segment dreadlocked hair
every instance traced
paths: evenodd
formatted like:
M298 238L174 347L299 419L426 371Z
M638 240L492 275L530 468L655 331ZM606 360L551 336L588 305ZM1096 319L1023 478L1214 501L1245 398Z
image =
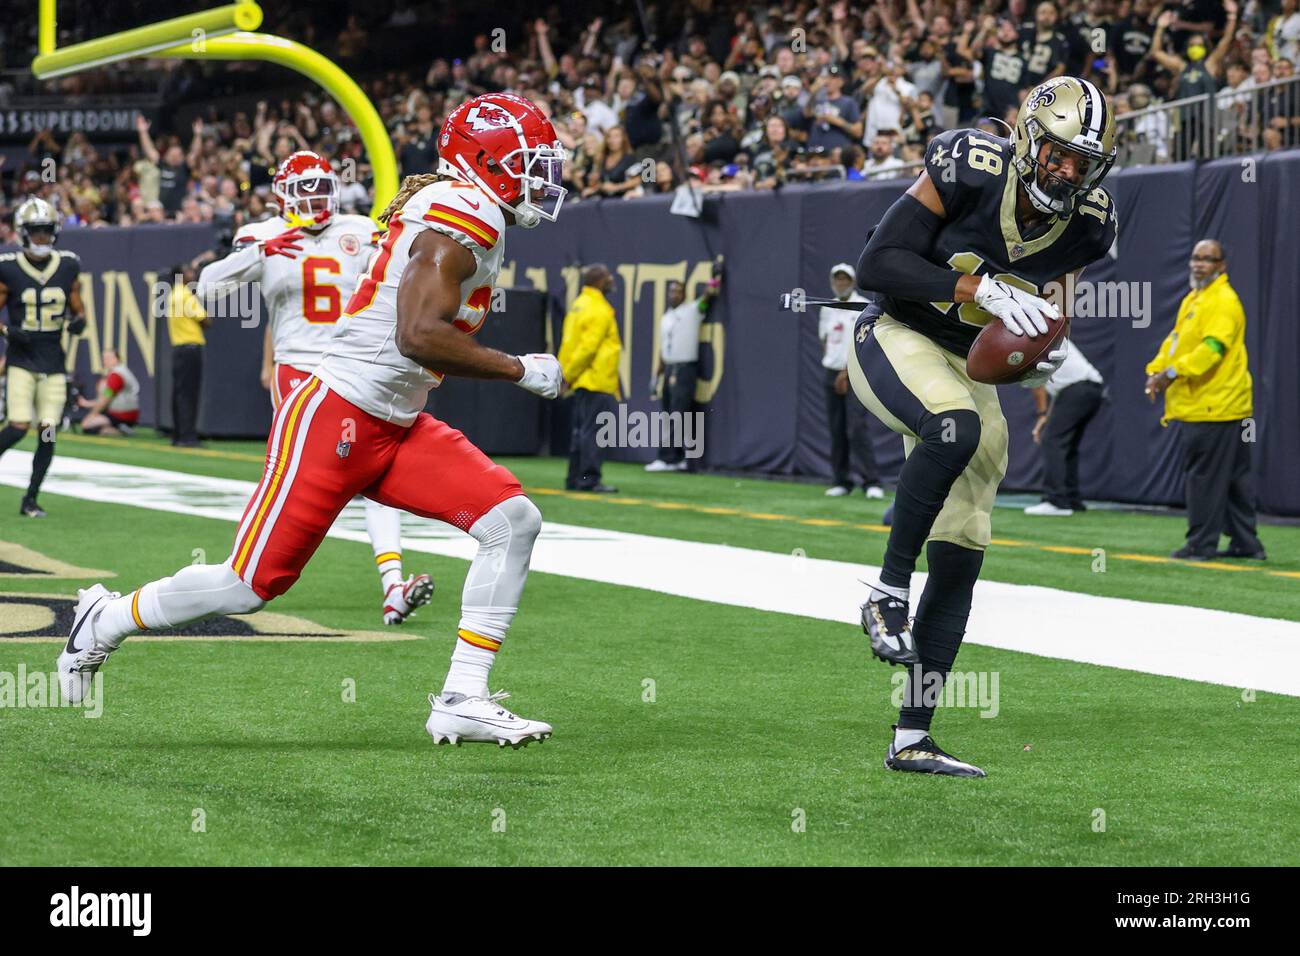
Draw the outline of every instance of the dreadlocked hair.
M391 218L398 213L408 200L415 194L424 188L440 180L451 178L441 173L429 173L408 176L404 178L397 194L381 214L377 218L380 223L387 226Z

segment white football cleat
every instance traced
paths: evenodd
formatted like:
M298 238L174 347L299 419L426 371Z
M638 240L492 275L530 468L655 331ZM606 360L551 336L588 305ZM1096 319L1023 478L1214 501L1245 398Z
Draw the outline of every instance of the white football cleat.
M656 460L646 465L644 470L651 473L664 472L675 470L673 465L660 459Z
M543 722L524 719L503 708L498 702L511 695L503 691L484 697L468 697L451 693L446 700L430 693L429 700L432 710L425 726L435 744L496 743L500 747L510 746L516 749L536 740L540 743L552 735L552 726Z
M72 630L64 649L59 655L57 666L63 698L70 704L80 704L91 686L94 676L106 659L116 648L97 642L94 633L94 627L99 614L109 601L120 597L120 593L108 591L101 583L86 589L79 589Z
M850 494L850 490L846 487L842 485L837 485L830 488L825 492L825 496L830 497L842 497Z
M870 485L865 488L864 492L866 499L876 500L880 500L885 497L883 489L877 485Z
M385 595L383 609L383 620L386 625L400 625L418 609L430 602L436 586L429 574L418 574L412 576L405 581L392 584Z
M1027 507L1023 510L1025 514L1033 516L1046 516L1061 517L1072 516L1074 513L1073 509L1065 508L1061 508L1048 501L1043 501L1035 505Z

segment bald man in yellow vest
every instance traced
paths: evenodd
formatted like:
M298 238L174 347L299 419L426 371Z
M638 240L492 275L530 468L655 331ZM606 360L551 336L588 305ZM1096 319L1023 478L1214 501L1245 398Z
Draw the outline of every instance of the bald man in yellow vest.
M1166 410L1161 422L1177 421L1186 466L1186 496L1189 526L1185 545L1170 556L1195 561L1224 557L1266 560L1266 552L1256 533L1255 497L1251 469L1251 450L1255 436L1252 383L1244 341L1245 317L1241 301L1229 283L1223 247L1217 241L1208 239L1197 242L1190 260L1190 291L1180 304L1176 324L1147 368L1146 393L1151 400L1164 393ZM1230 538L1229 548L1219 551L1220 535L1226 533Z

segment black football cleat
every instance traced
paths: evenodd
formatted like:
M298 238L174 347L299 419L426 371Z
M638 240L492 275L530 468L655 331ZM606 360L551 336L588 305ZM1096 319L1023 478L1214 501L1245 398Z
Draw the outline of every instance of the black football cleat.
M1231 547L1217 552L1217 557L1222 558L1239 558L1258 561L1267 561L1267 552L1262 548L1256 551Z
M920 662L910 627L908 602L886 595L881 601L868 600L862 607L862 627L869 638L872 655L892 665L912 665Z
M988 776L981 768L958 759L940 749L928 734L916 743L897 751L891 741L884 762L885 769L898 771L924 773L962 777L973 777L982 778Z
M47 517L47 513L38 505L34 499L24 498L20 506L20 515L33 518L43 518Z
M1171 559L1198 562L1203 561L1212 560L1218 557L1217 551L1198 551L1187 545L1171 553L1170 555Z

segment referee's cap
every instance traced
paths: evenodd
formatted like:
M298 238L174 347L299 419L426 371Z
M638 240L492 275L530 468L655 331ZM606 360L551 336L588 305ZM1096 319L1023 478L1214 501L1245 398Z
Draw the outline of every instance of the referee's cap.
M856 280L856 270L854 266L846 262L842 262L835 265L831 268L830 275L832 281L838 274L845 274L851 279Z

